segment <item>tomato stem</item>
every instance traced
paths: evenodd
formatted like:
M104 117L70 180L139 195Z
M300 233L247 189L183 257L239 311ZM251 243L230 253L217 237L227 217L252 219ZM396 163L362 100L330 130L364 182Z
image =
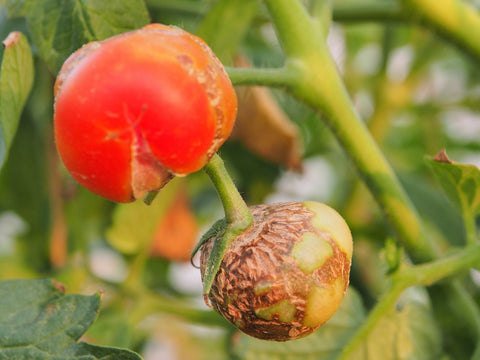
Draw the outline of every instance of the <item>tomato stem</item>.
M208 259L203 281L204 281L204 294L208 294L219 268L224 255L233 239L241 233L249 228L253 222L253 218L248 207L238 191L227 171L222 160L218 154L215 154L208 164L204 168L205 173L209 176L217 191L221 199L224 208L226 221L224 231L220 231L215 237L213 248Z
M249 227L252 221L252 216L245 202L239 193L227 171L221 158L218 154L215 154L208 164L203 169L212 181L222 201L224 208L227 221L230 224L238 224L245 229Z

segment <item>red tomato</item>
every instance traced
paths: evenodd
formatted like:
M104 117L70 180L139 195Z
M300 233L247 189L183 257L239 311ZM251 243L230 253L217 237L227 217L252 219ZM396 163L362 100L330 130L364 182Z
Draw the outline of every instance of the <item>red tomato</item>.
M222 65L205 43L200 39L180 29L157 24L153 24L136 31L126 33L98 42L89 43L70 56L64 64L55 84L56 96L54 122L57 149L67 169L78 182L91 191L108 199L119 202L129 202L163 186L175 175L185 175L198 170L204 166L230 134L233 126L237 108L237 99L231 83Z

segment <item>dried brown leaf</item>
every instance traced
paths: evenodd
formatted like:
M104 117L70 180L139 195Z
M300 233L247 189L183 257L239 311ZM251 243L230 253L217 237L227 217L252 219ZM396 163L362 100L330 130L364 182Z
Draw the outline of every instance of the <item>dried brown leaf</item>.
M236 88L239 105L236 123L231 138L240 140L250 151L269 161L281 164L289 169L300 171L302 159L301 155L300 136L298 130L278 104L268 89L263 87L253 86L246 87L240 86ZM246 59L242 57L237 57L235 64L240 67L248 67L250 65Z

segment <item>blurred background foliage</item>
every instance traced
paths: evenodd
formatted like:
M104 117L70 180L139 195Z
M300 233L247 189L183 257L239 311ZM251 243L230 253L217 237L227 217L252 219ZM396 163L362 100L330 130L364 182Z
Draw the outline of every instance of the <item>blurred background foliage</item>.
M101 315L84 338L91 342L134 349L148 359L219 359L249 356L233 328L203 304L199 271L189 262L189 254L200 235L224 213L216 193L203 171L172 181L148 209L142 202L118 206L79 187L64 170L57 156L52 133L53 87L55 76L51 66L39 57L40 50L34 46L35 64L34 86L22 115L15 138L0 174L0 279L24 277L53 277L66 285L68 291L89 294L101 289L105 292ZM445 251L466 241L460 214L439 190L426 168L425 156L433 156L445 147L454 161L480 165L480 75L477 63L441 38L421 26L397 21L366 21L345 16L345 11L355 0L334 0L334 21L329 34L329 45L357 109L395 170L429 228L443 240ZM328 203L340 212L351 227L355 242L351 283L360 295L351 295L367 309L374 303L384 287L385 264L382 255L383 243L391 234L383 216L318 114L281 91L262 88L239 88L240 112L237 126L232 137L219 151L247 204L309 199ZM265 9L259 1L251 1L244 13L233 42L211 44L224 63L233 66L273 67L281 65L284 59ZM149 21L175 25L193 33L209 35L217 25L215 12L235 6L236 1L194 0L146 0ZM5 2L0 8L0 36L3 40L13 30L23 32L34 45L27 18L20 16L8 17ZM480 275L474 272L470 279L476 299L480 303ZM240 16L234 12L223 21L238 23Z

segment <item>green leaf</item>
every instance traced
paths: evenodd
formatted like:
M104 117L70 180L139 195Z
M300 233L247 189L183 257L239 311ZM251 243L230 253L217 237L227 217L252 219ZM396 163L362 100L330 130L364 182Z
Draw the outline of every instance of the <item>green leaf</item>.
M69 55L87 42L104 39L114 35L139 28L149 23L149 16L144 0L123 0L109 1L87 0L24 0L19 3L15 0L6 2L9 14L25 16L34 43L38 49L39 55L48 65L56 73Z
M6 0L6 5L9 18L10 17L18 17L25 16L28 10L26 5L30 1L26 0Z
M198 29L196 34L204 40L213 50L222 62L227 63L231 63L239 45L250 27L253 19L257 12L258 6L258 1L254 0L219 0L212 8L204 18ZM222 28L222 32L217 30Z
M267 359L286 360L331 360L336 359L349 340L365 319L365 312L360 297L354 289L350 287L347 292L345 297L337 311L327 323L314 333L304 338L283 343L264 341L242 335L241 340L234 346L234 352L239 358L247 360Z
M28 359L73 360L102 359L137 360L141 359L138 355L127 350L96 346L84 343L76 343L96 318L101 300L101 294L96 294L92 296L74 295L65 295L63 286L48 279L41 280L9 280L0 282L0 359Z
M12 32L3 43L5 47L0 72L0 169L1 169L7 157L12 142L18 127L19 119L33 84L33 61L32 56L27 39L20 32Z
M107 240L112 247L122 253L130 255L136 254L146 247L150 245L156 228L160 220L167 210L179 188L180 183L185 180L178 178L174 178L170 183L159 192L158 195L151 205L147 205L141 201L137 201L129 204L118 204L114 210L112 226L107 230L106 235Z
M472 165L456 163L449 160L444 151L432 159L426 159L436 179L443 189L446 194L455 206L466 216L478 215L480 212L480 171L476 166Z
M419 301L410 301L398 309L394 309L381 319L373 330L369 334L368 338L350 358L357 360L436 360L441 358L442 349L441 336L430 307L426 304Z

